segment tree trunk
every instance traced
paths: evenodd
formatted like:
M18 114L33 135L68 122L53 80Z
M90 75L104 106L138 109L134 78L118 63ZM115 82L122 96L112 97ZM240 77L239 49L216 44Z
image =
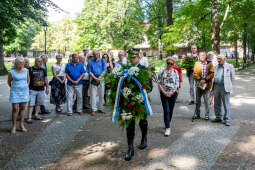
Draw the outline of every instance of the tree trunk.
M245 68L247 57L246 59L247 55L246 57L247 53L246 55L247 49L247 23L244 23L244 29L243 44L243 59L244 63L243 64L243 68Z
M212 48L215 53L219 54L220 52L220 31L218 15L218 0L212 0Z
M173 24L173 20L172 16L173 10L173 0L166 0L167 14L167 22L168 26Z
M4 75L8 73L5 67L4 62L3 47L3 31L4 30L0 29L0 75Z
M239 66L238 59L238 43L237 36L236 34L236 39L234 45L235 51L236 55L235 53L236 61L236 68L240 67Z

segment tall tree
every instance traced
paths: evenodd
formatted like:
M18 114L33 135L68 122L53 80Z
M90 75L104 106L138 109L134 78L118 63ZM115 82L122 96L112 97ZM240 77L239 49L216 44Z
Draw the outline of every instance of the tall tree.
M45 17L45 12L47 11L47 7L50 6L55 9L59 9L56 4L55 4L50 0L39 0L41 1L35 0L3 0L5 1L0 1L0 53L0 74L4 74L8 73L4 65L3 46L3 45L7 45L12 41L13 41L16 35L16 31L15 26L25 21L26 17L36 21L37 22L41 22Z
M114 48L120 48L125 50L133 46L142 42L143 38L143 26L144 16L141 5L140 1L136 0L118 0L120 1L112 0L87 0L84 8L82 12L76 20L77 24L78 31L77 31L79 38L77 41L78 48L80 49L85 47L102 49L106 49L109 45Z

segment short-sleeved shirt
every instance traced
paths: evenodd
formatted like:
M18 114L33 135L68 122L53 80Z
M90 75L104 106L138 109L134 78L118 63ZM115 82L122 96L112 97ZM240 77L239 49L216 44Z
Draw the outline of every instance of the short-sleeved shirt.
M65 72L68 76L69 75L70 78L74 81L78 80L82 75L82 74L86 73L86 72L82 63L78 62L75 66L73 62L69 62L66 67ZM67 83L67 85L73 85L71 81L68 80ZM79 81L78 85L79 85L83 84L82 80L80 81Z
M55 69L57 76L64 76L65 72L65 66L66 65L62 64L60 66L56 64L53 64L52 68L53 67Z
M96 61L95 57L94 59L92 59L88 61L87 70L88 73L92 72L95 76L100 76L102 73L107 71L106 63L104 59L100 59L97 61Z
M30 67L29 70L30 82L29 89L32 90L38 91L42 91L44 90L45 82L45 78L47 77L47 73L46 73L45 69L41 68Z

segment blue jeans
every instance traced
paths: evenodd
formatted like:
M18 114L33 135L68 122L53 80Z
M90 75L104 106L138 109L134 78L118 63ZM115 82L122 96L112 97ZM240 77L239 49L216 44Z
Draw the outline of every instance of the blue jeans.
M214 108L216 119L221 120L222 120L222 111L221 107L223 102L223 105L225 112L223 119L225 122L229 122L230 120L230 93L226 92L225 91L224 85L219 85L215 84L214 89Z
M175 104L178 94L176 93L171 96L172 97L167 97L163 94L161 93L160 95L163 108L164 112L164 118L165 128L170 128L170 125L172 117Z

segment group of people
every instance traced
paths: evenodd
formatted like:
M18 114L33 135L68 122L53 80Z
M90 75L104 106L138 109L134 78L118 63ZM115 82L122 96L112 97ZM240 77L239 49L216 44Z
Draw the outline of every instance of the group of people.
M37 120L41 120L39 113L45 106L45 94L49 95L49 86L51 86L50 97L50 103L56 105L56 112L62 112L62 104L67 103L67 115L72 116L74 110L81 115L85 109L91 109L90 115L94 116L97 112L104 113L104 105L107 101L107 89L104 80L105 74L110 74L114 68L126 66L129 62L136 67L141 69L150 67L145 53L128 53L129 59L124 52L119 52L118 57L120 59L116 62L106 54L101 55L97 50L90 51L84 48L82 56L76 53L71 54L68 64L63 64L61 55L56 56L57 61L52 67L53 79L48 83L47 72L47 56L45 55L35 59L35 65L30 67L25 63L25 59L21 57L15 58L14 67L10 71L8 75L8 84L10 88L10 103L12 103L12 116L13 124L11 133L15 134L16 130L16 122L18 113L20 113L20 130L24 132L28 130L24 127L24 122L26 105L28 102L28 117L27 122L32 124L32 117ZM227 63L223 55L215 55L211 52L207 53L203 52L198 53L195 44L191 48L193 57L197 60L193 68L186 72L189 81L190 89L190 105L197 104L192 119L200 119L201 98L204 97L205 109L205 120L210 120L210 103L214 103L214 111L217 118L212 122L224 122L226 126L230 126L230 94L232 91L232 83L234 79L235 73L233 66ZM164 114L165 131L164 135L168 137L171 133L171 121L173 114L175 105L181 85L182 80L182 70L176 63L179 58L171 57L166 59L165 68L160 70L155 81L158 85L160 93L160 98L162 103ZM134 138L135 122L133 121L127 128L127 136L129 149L125 156L125 160L130 160L134 154L133 142ZM138 149L145 149L147 146L147 133L148 121L145 119L138 122L142 131L142 139ZM225 113L223 117L221 109L223 103ZM99 103L97 103L97 95L99 98ZM33 117L33 109L35 111Z
M225 57L222 55L216 55L212 52L203 52L197 53L197 46L193 45L191 48L192 53L190 57L194 57L196 61L194 67L188 70L187 70L186 74L189 81L190 100L189 105L195 104L195 110L192 119L193 120L202 118L200 116L201 98L203 97L204 101L205 111L205 120L210 120L210 105L214 105L214 110L216 118L211 122L223 122L226 126L230 126L230 94L232 91L232 84L235 77L235 71L233 65L227 63ZM173 63L176 61L174 58L168 58L166 61L166 65L165 69L160 71L158 77L158 81L161 99L164 112L165 132L164 136L169 136L171 133L170 125L173 113L174 107L178 94L180 87L181 80L180 82L181 75L180 68ZM222 117L222 104L223 104L225 113ZM184 58L180 61L182 62Z
M13 66L8 75L8 85L10 88L10 103L12 103L12 119L13 123L11 133L16 134L16 124L18 115L20 112L20 131L27 131L24 124L26 105L28 102L28 117L26 120L27 123L33 123L32 119L39 120L43 120L39 113L49 113L45 108L45 95L50 94L50 103L56 106L56 112L62 112L62 105L66 103L67 105L67 115L72 116L74 110L81 115L84 109L91 109L91 116L95 115L97 111L101 113L105 113L104 109L104 105L107 101L107 89L105 86L103 78L105 74L109 74L114 67L118 67L127 64L127 58L124 52L120 51L118 55L119 60L115 62L113 57L111 57L106 53L101 56L98 50L89 51L86 47L81 54L76 53L70 54L69 61L66 65L62 63L62 55L56 55L56 62L51 68L53 77L51 81L48 81L47 72L47 64L48 58L45 54L35 59L35 62L33 66L29 66L29 62L28 58L18 57L14 60ZM149 60L142 60L148 67L148 63L144 62ZM99 96L99 102L97 105L97 96Z

